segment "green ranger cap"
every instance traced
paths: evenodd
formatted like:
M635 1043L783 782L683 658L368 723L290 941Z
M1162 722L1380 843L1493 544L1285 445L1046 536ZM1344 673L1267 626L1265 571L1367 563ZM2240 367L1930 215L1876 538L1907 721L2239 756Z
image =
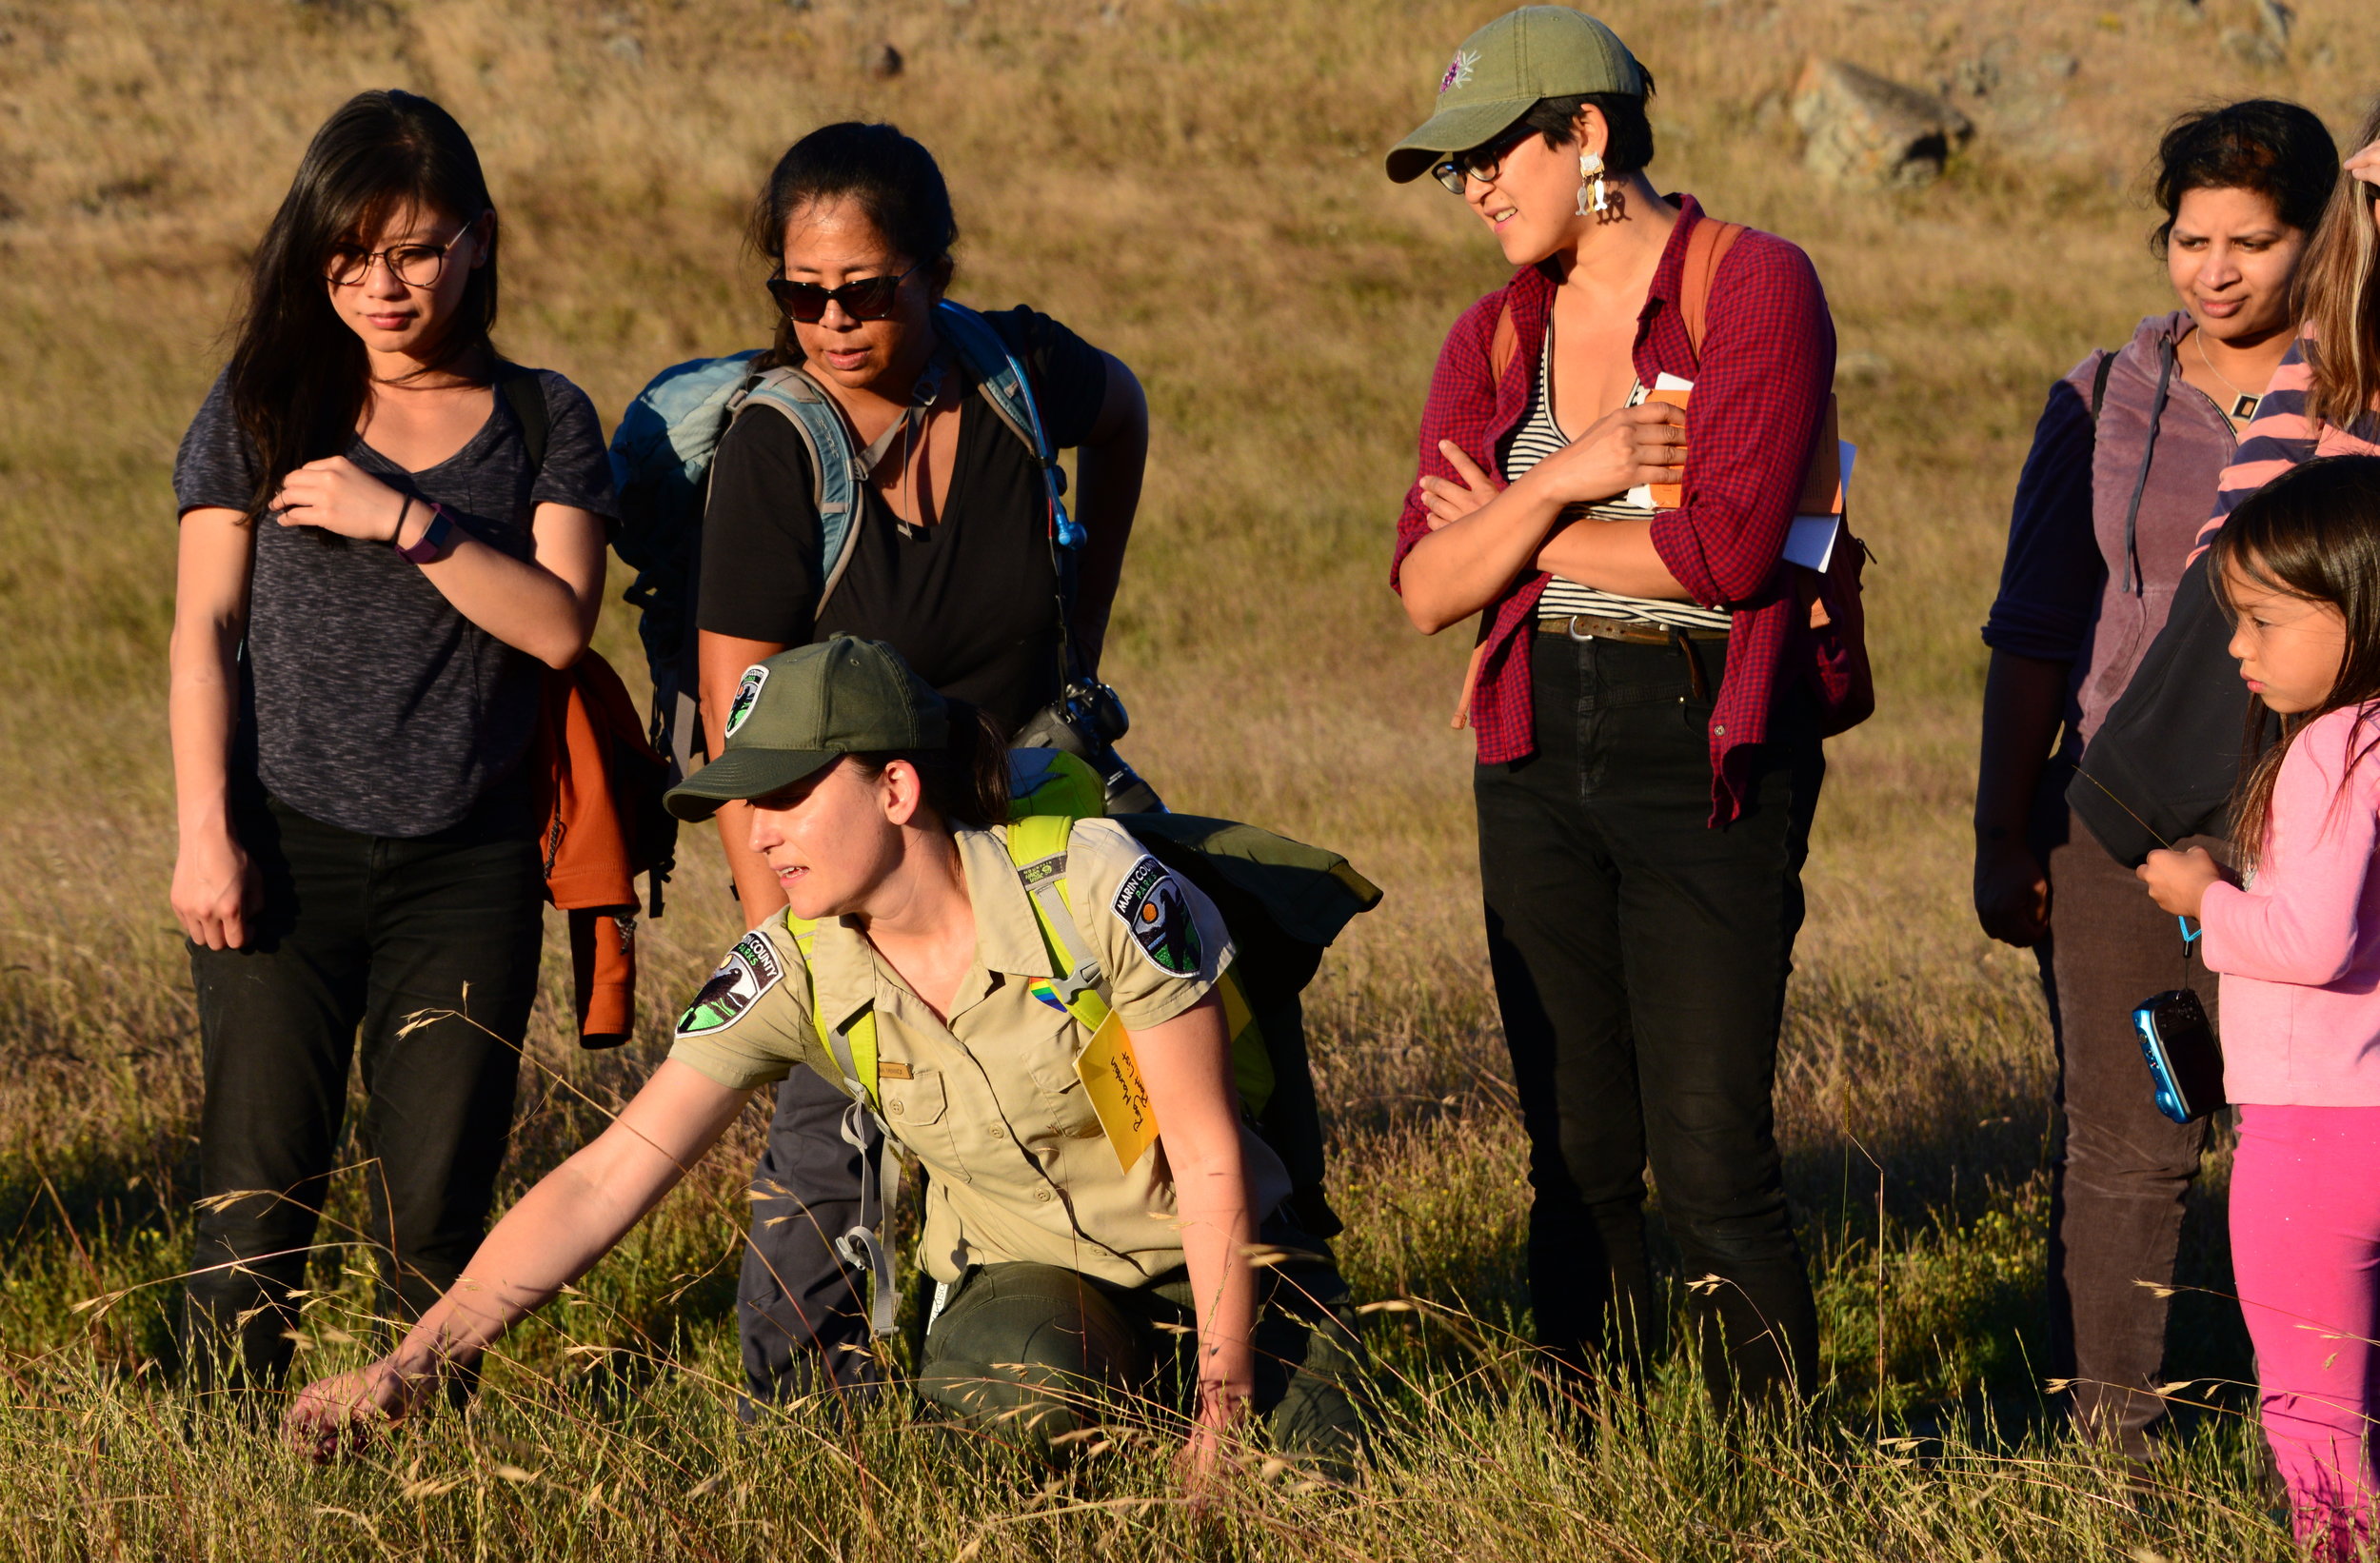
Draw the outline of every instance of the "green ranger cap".
M723 753L665 795L664 805L679 819L695 822L709 818L723 801L764 798L810 776L845 754L940 749L948 742L948 711L942 696L916 675L889 645L839 633L826 642L785 651L745 669L724 722Z
M1436 112L1387 154L1387 171L1393 182L1411 182L1448 155L1482 145L1511 126L1540 99L1597 93L1644 96L1643 69L1619 38L1604 23L1565 6L1526 6L1481 27L1462 42L1439 78Z

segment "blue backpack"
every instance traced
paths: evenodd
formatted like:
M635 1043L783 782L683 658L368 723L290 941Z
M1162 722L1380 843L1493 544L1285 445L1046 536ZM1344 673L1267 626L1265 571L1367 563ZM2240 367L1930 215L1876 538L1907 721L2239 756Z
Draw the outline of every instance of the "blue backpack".
M694 603L709 467L727 427L749 407L764 406L786 418L801 435L808 454L822 544L818 611L823 611L855 553L866 475L846 420L831 398L799 366L755 371L756 349L721 357L692 360L663 370L631 401L613 436L609 450L621 508L613 547L637 575L623 598L641 612L639 626L654 690L650 727L654 745L670 763L672 784L691 770L701 750ZM983 388L992 409L1032 454L1043 477L1050 542L1066 609L1070 607L1077 554L1084 535L1063 505L1064 474L1043 425L1024 366L982 314L945 299L937 306L935 327Z

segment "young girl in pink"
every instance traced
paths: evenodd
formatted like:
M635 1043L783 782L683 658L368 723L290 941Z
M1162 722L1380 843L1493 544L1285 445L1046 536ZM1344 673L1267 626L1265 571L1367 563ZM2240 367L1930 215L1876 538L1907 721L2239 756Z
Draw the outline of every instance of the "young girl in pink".
M2239 1113L2230 1207L2236 1285L2257 1355L2263 1426L2291 1496L2297 1537L2323 1560L2351 1558L2371 1528L2374 1474L2366 1435L2380 1385L2380 456L2318 459L2285 473L2240 505L2215 538L2210 563L2236 627L2230 648L2251 693L2282 719L2284 737L2255 765L2244 784L2233 826L2246 881L2234 884L2204 850L2153 853L2139 871L2160 907L2201 922L2206 963L2220 975L2226 1093Z

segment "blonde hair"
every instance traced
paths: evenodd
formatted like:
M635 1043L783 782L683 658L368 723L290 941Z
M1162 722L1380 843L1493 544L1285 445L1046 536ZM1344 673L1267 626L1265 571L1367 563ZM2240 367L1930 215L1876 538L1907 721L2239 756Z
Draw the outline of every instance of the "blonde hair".
M2312 381L2307 410L2312 424L2350 429L2380 404L2380 231L2379 190L2343 170L2296 277L2297 313L2313 337L2310 356ZM2353 144L2360 148L2380 139L2380 103L2365 118Z

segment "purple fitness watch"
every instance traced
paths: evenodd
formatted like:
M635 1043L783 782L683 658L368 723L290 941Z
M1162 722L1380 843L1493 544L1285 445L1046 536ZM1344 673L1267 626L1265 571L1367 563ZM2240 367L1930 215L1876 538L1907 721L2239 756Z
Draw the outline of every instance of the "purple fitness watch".
M444 556L447 541L454 529L453 524L441 505L433 503L430 506L432 519L421 537L411 545L391 544L399 557L418 565L434 562ZM400 532L403 518L401 512Z

